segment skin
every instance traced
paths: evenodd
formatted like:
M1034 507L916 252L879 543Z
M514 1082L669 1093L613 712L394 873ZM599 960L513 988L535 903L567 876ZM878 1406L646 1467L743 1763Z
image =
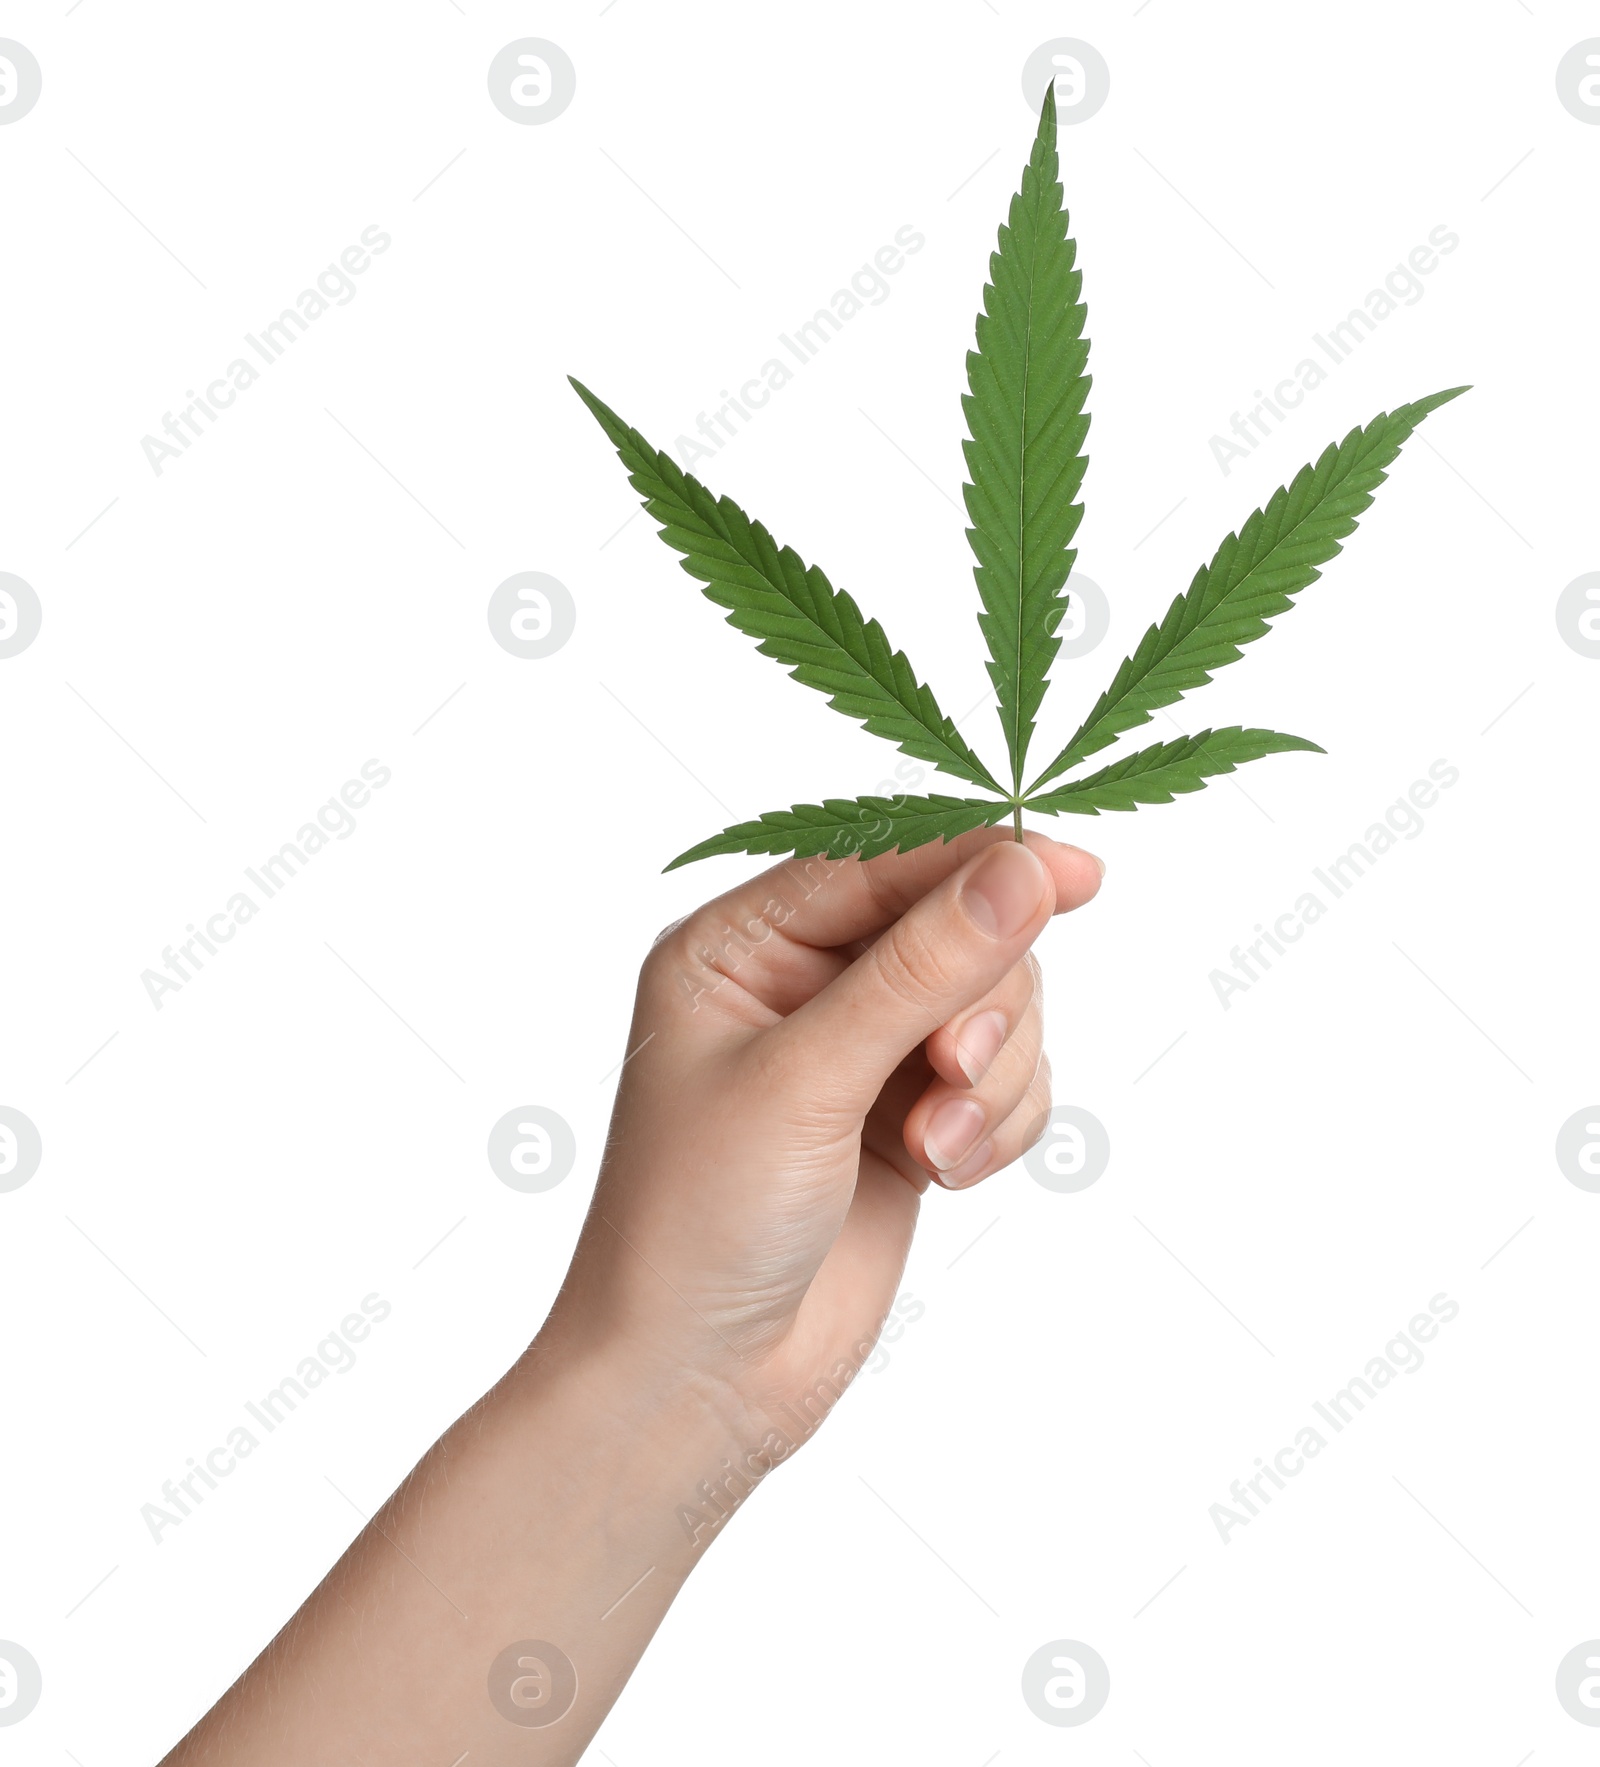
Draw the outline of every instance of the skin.
M605 1161L569 1274L542 1330L508 1374L432 1448L267 1650L167 1759L168 1767L347 1767L347 1763L572 1763L579 1759L693 1566L765 1476L809 1439L870 1353L899 1286L924 1191L982 1183L1040 1136L1051 1105L1033 943L1052 917L1094 897L1104 868L1092 855L1038 836L990 830L872 861L789 860L665 931L645 960Z

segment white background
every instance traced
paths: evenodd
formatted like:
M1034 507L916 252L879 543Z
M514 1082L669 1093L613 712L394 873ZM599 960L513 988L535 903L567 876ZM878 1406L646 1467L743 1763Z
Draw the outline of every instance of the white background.
M1591 1761L1596 1739L1557 1704L1556 1663L1600 1628L1594 1482L1599 1202L1557 1169L1556 1130L1595 1098L1594 699L1600 668L1561 641L1555 598L1595 560L1594 172L1600 137L1557 102L1555 65L1596 16L1562 0L1306 7L951 0L830 10L682 4L12 5L1 24L44 68L38 107L0 134L6 242L1 564L38 592L42 635L0 669L5 924L0 1099L39 1126L43 1165L0 1203L4 1535L0 1630L41 1662L45 1696L0 1760L110 1767L155 1759L266 1642L426 1446L518 1353L554 1296L594 1176L639 957L658 928L751 866L659 867L722 823L809 797L874 790L896 761L727 630L657 541L565 375L575 371L665 446L909 223L928 243L704 472L860 597L958 715L985 692L959 498L962 366L988 253L1031 137L1020 66L1048 38L1086 38L1110 65L1110 101L1061 140L1094 346L1082 567L1111 598L1111 636L1051 689L1038 742L1047 755L1221 536L1329 440L1405 398L1474 382L1409 445L1349 550L1273 634L1175 717L1303 732L1330 753L1273 758L1174 806L1067 828L1109 860L1101 899L1044 937L1058 1093L1108 1126L1112 1164L1091 1190L1057 1196L1019 1171L929 1204L906 1283L926 1312L716 1546L666 1624L596 1745L620 1767L670 1758L982 1762ZM157 1012L139 978L374 756L394 775L338 840ZM1207 1513L1441 1291L1461 1315L1266 1511L1223 1544ZM394 1309L361 1353L156 1544L140 1513L372 1291ZM187 453L155 475L140 443L372 224L393 246ZM1221 472L1209 442L1441 224L1461 245L1249 459ZM1258 984L1221 1007L1210 978L1441 758L1461 779ZM1088 1641L1111 1666L1111 1701L1081 1730L1047 1728L1020 1697L1023 1661L1056 1638ZM528 34L559 42L578 69L575 102L548 126L517 127L487 100L490 57ZM508 656L484 618L493 586L522 569L554 573L576 600L577 635L543 662ZM511 1192L484 1158L490 1125L535 1102L573 1124L578 1166L545 1195ZM985 753L1003 746L982 706L964 727Z

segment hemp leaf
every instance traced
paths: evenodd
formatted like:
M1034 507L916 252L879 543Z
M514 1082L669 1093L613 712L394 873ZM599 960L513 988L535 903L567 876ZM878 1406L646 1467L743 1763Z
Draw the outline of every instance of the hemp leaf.
M1240 658L1340 551L1411 433L1431 412L1468 389L1459 386L1384 412L1328 448L1226 538L1117 671L1070 741L1026 789L1026 760L1068 603L1089 429L1086 314L1058 169L1054 88L1047 89L1032 150L991 257L962 404L967 423L965 498L983 638L1007 749L1009 789L984 764L877 621L728 498L717 496L574 379L571 383L606 432L661 537L732 625L838 710L915 757L994 797L870 796L797 805L734 825L680 854L666 869L727 853L871 858L1010 820L1020 841L1023 812L1090 815L1167 802L1260 757L1297 750L1325 752L1304 738L1237 726L1152 744L1085 776L1047 786Z

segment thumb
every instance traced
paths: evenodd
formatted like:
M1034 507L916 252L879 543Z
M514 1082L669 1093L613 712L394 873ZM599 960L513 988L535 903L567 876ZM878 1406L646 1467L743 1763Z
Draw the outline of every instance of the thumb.
M984 997L1015 965L1055 911L1056 893L1049 871L1024 844L1007 842L994 844L948 878L890 926L844 973L766 1034L781 1050L779 1071L802 1074L820 1104L865 1114L894 1070L925 1039L964 1008Z

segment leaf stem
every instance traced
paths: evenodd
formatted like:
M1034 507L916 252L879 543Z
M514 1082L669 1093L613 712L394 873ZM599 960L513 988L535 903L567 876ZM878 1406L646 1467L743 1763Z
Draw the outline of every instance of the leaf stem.
M1015 842L1021 843L1025 840L1022 820L1022 806L1020 801L1014 805L1013 825Z

